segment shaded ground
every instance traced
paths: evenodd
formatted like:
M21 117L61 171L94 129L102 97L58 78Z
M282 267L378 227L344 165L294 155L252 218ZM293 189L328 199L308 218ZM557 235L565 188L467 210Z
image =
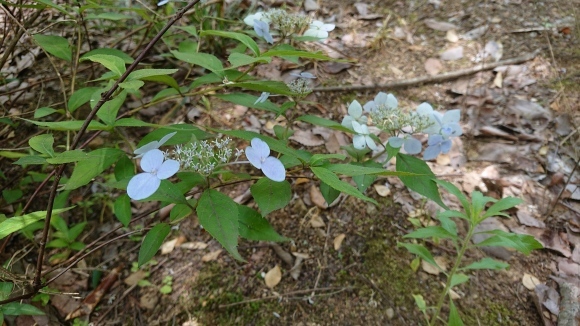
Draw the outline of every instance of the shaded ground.
M523 87L516 85L521 79L501 88L492 86L497 74L489 71L445 83L424 85L394 90L378 88L367 92L344 91L339 93L317 92L310 99L319 104L302 110L340 121L346 112L346 104L353 99L370 100L379 90L396 94L401 106L413 108L424 100L443 109L462 108L466 135L456 143L448 161L436 161L432 170L449 180L462 185L463 190L480 189L488 195L514 195L524 197L526 205L535 207L533 217L545 223L542 235L548 230L563 237L550 237L574 250L574 229L580 219L578 200L564 198L549 219L544 217L564 183L556 181L548 154L538 154L542 148L560 158L567 169L578 142L580 61L579 24L571 25L569 33L555 23L567 17L578 17L574 10L578 3L560 1L528 2L446 2L437 7L432 2L380 1L369 2L367 16L356 9L353 1L321 1L317 16L335 21L337 27L327 45L312 45L314 50L338 50L345 58L358 60L355 65L335 74L327 64L314 67L322 86L373 84L424 76L426 58L439 58L441 52L456 45L446 40L446 32L429 28L424 21L428 19L454 23L462 34L489 23L488 32L472 41L458 41L464 48L463 59L443 62L441 73L474 66L470 59L490 40L502 43L504 60L541 49L537 58L523 64L535 82ZM443 277L428 274L421 267L415 272L409 266L414 257L395 244L414 228L407 218L422 208L427 221L433 207L412 196L394 180L379 179L375 184L390 186L391 194L383 198L372 186L367 193L382 204L378 207L350 198L344 198L331 208L321 209L314 204L316 182L296 178L293 187L295 197L288 207L267 217L277 230L292 241L280 245L285 254L298 252L310 256L303 262L297 281L289 275L292 267L267 244L242 242L239 251L248 262L241 264L223 253L216 256L221 247L201 229L194 217L183 222L169 239L207 244L207 248L190 250L178 247L166 255L159 255L146 278L153 286L141 287L118 282L89 320L105 325L151 325L162 324L197 325L420 325L423 320L410 294L422 293L431 305L442 288ZM516 253L509 258L510 270L498 272L475 272L468 283L459 287L457 304L467 325L542 325L542 318L532 294L521 282L525 272L555 288L550 276L561 272L562 250L545 249L526 257ZM129 263L138 260L136 242L126 241L113 244L53 285L62 292L87 292L87 269L105 260L108 268L121 267L121 281L131 275ZM216 103L211 119L202 114L197 123L227 124L231 126L251 125L253 115L261 129L271 117L250 111L238 118L229 105ZM542 122L509 112L513 99L534 100L552 113L547 128L539 128ZM54 316L61 320L75 306L71 296L57 295L51 301ZM162 108L148 116L153 121L188 121L187 110L167 111ZM262 275L277 265L282 268L282 281L273 290L266 288ZM449 261L453 255L453 247L443 242L429 244L435 254ZM555 120L559 115L570 121L572 136L558 134ZM491 181L474 178L491 165L500 176ZM158 291L167 275L173 276L172 293L163 295ZM223 190L234 197L244 194L250 185ZM325 153L327 146L307 147L297 142L296 147ZM483 252L470 252L465 260L474 261L484 256ZM339 250L335 250L333 240L341 234L346 235ZM490 145L508 153L508 159L490 151ZM524 223L514 217L507 227L516 229ZM312 227L311 220L318 215L324 226ZM93 226L97 232L105 232L111 223ZM490 125L509 135L487 129ZM522 134L536 136L532 139L522 139ZM31 319L21 318L23 326Z

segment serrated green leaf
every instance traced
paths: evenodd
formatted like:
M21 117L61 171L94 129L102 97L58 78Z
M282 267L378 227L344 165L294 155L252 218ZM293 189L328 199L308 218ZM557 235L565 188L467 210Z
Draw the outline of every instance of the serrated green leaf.
M14 232L16 232L37 221L45 218L47 213L46 211L39 211L31 213L25 215L9 218L0 223L0 239L2 239ZM57 209L53 210L53 215L59 214L63 212L68 211L74 207L67 207L69 208Z
M462 191L453 184L444 180L434 179L435 182L446 190L453 195L458 198L467 214L470 214L472 207L468 198L464 195Z
M121 76L126 70L125 61L117 56L105 54L93 54L89 55L85 55L78 61L84 61L88 60L99 63L109 70L117 76Z
M522 199L513 197L506 197L498 201L491 206L481 218L484 219L493 216L510 216L502 212L509 209L510 209L524 202Z
M132 214L131 209L131 201L127 194L122 194L115 200L114 205L114 214L117 218L126 228L129 224L131 219Z
M88 52L81 56L81 59L92 56L93 55L110 55L115 56L121 59L127 64L132 64L135 60L130 56L124 52L120 50L111 48L98 48L100 49L95 49Z
M396 161L396 171L407 172L422 174L422 176L415 176L411 177L405 176L399 176L400 180L410 189L432 200L442 207L446 209L448 208L442 201L436 184L434 180L435 176L427 164L422 160L412 156L400 153L398 153Z
M134 91L138 91L145 83L141 80L131 80L125 82L119 83L119 87L120 87L127 90Z
M40 153L52 157L56 156L53 148L54 142L54 138L52 134L40 134L42 135L35 136L29 139L29 144L31 148Z
M322 181L329 185L331 187L339 191L344 193L355 197L378 205L376 201L362 194L359 190L348 183L341 180L332 172L325 168L319 167L311 167L312 172Z
M480 191L473 191L471 195L472 209L472 213L475 220L480 220L480 216L484 209L487 203L491 202L495 202L498 201L494 198L488 196L484 196Z
M171 209L170 216L170 221L172 222L185 218L190 215L193 211L192 210L188 205L181 204L177 204Z
M336 164L325 164L321 166L335 173L347 176L371 175L394 176L407 176L411 177L418 176L423 176L420 174L409 172L389 171L384 168L369 167L351 164L344 164L338 163Z
M87 87L76 90L71 96L68 101L68 110L72 113L81 106L86 103L90 101L94 93L99 91L102 88L94 87Z
M199 200L196 210L200 223L204 228L208 232L235 258L241 261L244 261L237 250L239 231L239 227L238 216L239 216L237 204L230 197L223 194L218 191L211 189L204 191Z
M256 63L268 63L271 61L271 57L254 57L241 53L237 53L236 52L229 54L231 55L227 58L231 65L226 69L235 69L239 67L244 66L250 65Z
M142 69L134 71L128 75L127 80L142 80L140 79L151 77L163 75L168 75L176 73L179 69Z
M350 129L345 127L339 123L335 121L316 116L312 115L302 115L296 119L298 121L302 121L315 125L332 129L345 132L348 133L353 133L353 130Z
M164 84L169 86L179 94L181 90L178 83L177 82L173 77L166 75L156 75L158 76L153 76L145 77L141 78L141 80L155 82Z
M440 270L442 270L435 261L433 257L429 251L423 245L407 243L402 243L398 242L397 246L401 246L406 248L409 252L418 256L425 261L429 263L435 267Z
M256 211L244 205L238 205L239 219L239 231L241 237L249 240L260 241L271 241L278 242L289 241L290 239L283 237L274 230L268 221L264 218Z
M66 163L77 162L83 160L88 159L90 156L82 150L71 150L56 154L53 158L50 158L46 159L46 162L52 164L61 164Z
M46 158L43 157L38 155L27 155L29 156L24 156L20 158L12 164L14 164L23 166L26 165L32 165L43 164L47 163Z
M472 270L483 269L498 270L505 269L509 267L509 264L504 262L500 261L487 257L484 258L477 262L472 263L460 269L463 270Z
M115 121L119 110L123 104L125 100L128 92L124 90L120 92L117 96L110 100L104 103L101 108L97 113L98 117L109 126L115 125Z
M367 189L377 178L377 176L372 174L366 174L362 175L353 176L352 178L356 185L359 190L364 193ZM356 166L360 166L374 168L379 168L379 169L383 168L381 164L376 162L372 160L369 160L362 163L356 162L350 163Z
M280 108L271 102L267 101L260 103L255 103L258 97L245 93L233 92L235 93L223 94L219 94L214 96L225 101L240 105L247 107L252 108L269 111L280 115Z
M533 237L532 236L512 233L510 233L500 230L494 230L488 231L482 233L494 234L491 237L475 245L479 247L488 246L498 246L516 249L518 251L526 255L530 254L532 250L537 249L543 248L542 244Z
M285 207L290 201L292 197L291 187L288 181L277 182L273 181L268 178L262 178L252 186L250 189L255 201L260 209L262 216L266 216L271 212Z
M171 228L169 224L163 223L159 223L152 228L147 234L144 238L139 252L138 261L138 265L139 267L150 261L159 249L163 243L165 239L170 232Z
M342 154L314 154L310 159L310 165L316 165L319 161L332 159L345 160L346 156Z
M439 219L441 223L441 227L451 234L452 236L457 237L457 227L455 222L448 217L440 214L438 214L436 219Z
M169 202L177 204L186 204L187 201L181 190L174 184L167 180L161 180L161 184L155 193L149 197L140 201L156 201Z
M178 59L186 62L192 64L197 65L209 70L218 75L223 77L223 72L224 68L220 60L215 56L211 54L194 52L187 53L176 51L171 51L172 54Z
M35 40L45 51L54 56L69 62L72 60L72 51L68 40L60 36L50 35L45 35L37 34L32 36Z
M325 200L328 205L329 205L334 202L341 192L331 187L327 184L326 183L321 181L320 185L320 189L321 193Z
M204 30L200 32L200 36L212 35L222 37L235 39L239 41L248 47L256 56L260 54L259 48L256 42L250 37L244 34L233 32L214 30Z
M101 148L88 153L89 158L78 162L74 169L72 174L64 188L66 190L72 190L88 184L93 178L101 174L106 169L119 159L118 158L125 153L118 149L110 148Z
M446 211L439 212L437 216L439 217L448 218L456 217L468 220L470 219L464 213L454 210L444 210Z
M132 177L134 174L134 165L132 160L130 159L125 155L122 155L115 165L114 172L115 178L118 182L119 181Z
M458 285L466 282L469 280L469 276L461 273L457 273L453 275L450 281L450 289Z

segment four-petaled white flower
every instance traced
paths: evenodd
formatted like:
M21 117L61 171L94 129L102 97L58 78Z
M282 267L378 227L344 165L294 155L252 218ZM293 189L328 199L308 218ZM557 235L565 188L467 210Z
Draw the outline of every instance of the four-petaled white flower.
M274 42L273 38L269 31L269 24L270 23L259 20L255 19L257 20L254 20L254 30L258 36L263 37L268 43L273 44Z
M165 160L164 153L158 149L152 149L144 154L140 164L141 168L144 172L136 175L131 178L127 187L127 193L129 197L135 200L145 199L155 193L160 186L161 180L166 179L174 175L179 170L180 164L178 161L169 159L170 160Z
M260 103L262 103L266 101L270 95L270 93L268 92L262 92L260 96L258 98L254 103L254 105Z
M406 135L402 137L390 137L387 142L394 148L398 148L403 147L407 153L412 155L420 153L422 149L422 145L419 140L409 135Z
M134 153L137 156L134 158L139 158L143 156L144 156L144 154L154 149L157 149L166 143L170 138L174 136L177 132L173 132L164 136L161 140L157 141L153 141L135 150Z
M303 36L307 36L314 37L320 39L325 39L329 36L328 32L334 30L335 26L334 24L326 24L320 21L315 20L311 23L309 28L303 35Z
M367 112L375 112L378 108L385 109L396 109L398 105L398 102L396 98L393 94L387 94L383 92L379 92L374 99L366 103L363 108Z
M443 114L434 110L430 104L426 103L423 103L418 106L416 111L419 115L428 117L431 123L429 127L428 127L421 131L429 135L436 134L440 134L447 138L460 136L462 132L461 126L459 125L460 117L460 110L458 109L448 111Z
M357 134L353 138L353 144L356 149L363 149L367 146L372 150L376 150L377 147L373 140L370 136L370 133L367 125L358 123L357 121L353 121L352 124L354 130Z
M257 168L262 170L266 177L274 181L280 182L285 180L285 169L280 160L270 155L270 149L267 143L258 138L253 138L251 141L251 146L248 146L245 150L246 156L252 165Z
M345 127L351 129L352 131L353 127L353 122L357 122L361 124L366 124L367 122L367 117L363 115L363 109L359 102L355 100L349 105L348 110L348 115L344 117L341 124Z

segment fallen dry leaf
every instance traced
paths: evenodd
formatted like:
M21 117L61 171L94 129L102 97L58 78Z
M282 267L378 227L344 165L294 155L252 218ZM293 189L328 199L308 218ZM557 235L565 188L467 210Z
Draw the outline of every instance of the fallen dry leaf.
M530 274L526 273L525 272L522 278L522 284L529 290L533 290L535 289L537 285L541 284L541 283L538 278Z
M313 214L310 220L310 223L313 228L318 228L326 226L323 220L319 214L315 213L316 214Z
M181 248L191 250L197 250L204 249L208 247L208 244L204 242L186 242L188 243L184 243L179 246Z
M456 31L457 30L448 30L446 34L446 38L449 42L454 43L458 42L459 40L459 36Z
M429 28L440 31L447 31L454 30L458 28L456 25L450 23L438 21L434 19L427 19L426 18L425 23Z
M373 187L379 196L384 197L386 197L390 195L391 193L391 191L389 187L385 185L375 184Z
M224 250L219 249L219 250L214 251L207 254L202 257L202 262L207 262L216 260L222 252Z
M340 234L334 238L333 242L334 248L336 251L340 250L342 243L346 236L346 234L342 233L344 234Z
M124 283L129 286L131 286L135 285L140 281L146 278L148 274L148 273L142 270L139 270L131 274L126 278L125 277Z
M265 277L264 278L266 286L272 289L274 287L281 281L282 275L279 265L276 265L276 266L266 273Z
M312 185L310 188L309 192L311 201L318 207L322 209L324 209L328 208L328 205L322 194L320 190L316 185Z
M434 58L428 58L425 62L424 67L428 74L432 76L436 75L442 70L443 66L439 60Z
M443 60L448 61L452 61L460 59L463 57L463 47L461 46L457 46L447 50L442 53L441 52L440 58Z
M293 140L305 146L319 146L324 144L324 140L321 139L314 134L311 130L307 131L297 129L295 132L289 139Z
M168 241L162 244L161 249L161 254L164 255L171 253L174 249L178 240L178 238L175 238L175 239Z

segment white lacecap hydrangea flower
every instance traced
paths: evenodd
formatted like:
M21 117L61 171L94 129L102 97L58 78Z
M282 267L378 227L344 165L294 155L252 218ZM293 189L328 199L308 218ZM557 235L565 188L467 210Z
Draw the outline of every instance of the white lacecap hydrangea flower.
M341 124L346 128L353 129L353 122L357 122L360 124L367 124L367 117L363 115L363 108L357 100L355 100L348 106L348 114L343 119Z
M244 19L244 23L245 23L250 26L254 27L256 21L261 21L266 23L270 23L270 21L266 16L265 18L264 12L256 12L256 13L249 15L245 18Z
M430 160L436 158L441 153L445 154L450 151L452 143L451 138L462 135L462 130L459 124L460 118L460 110L458 109L448 111L443 114L434 110L428 103L423 103L417 107L417 114L428 117L430 122L429 126L423 129L423 132L429 135L428 146L424 152L423 157L426 160Z
M315 20L310 24L309 29L304 32L303 36L315 37L316 38L320 39L324 39L328 38L329 34L328 32L334 30L335 26L334 24L325 24L325 23L321 21Z
M255 167L262 170L263 173L270 179L274 181L280 182L285 180L285 169L280 160L270 155L270 149L267 143L258 138L253 138L251 141L251 146L248 146L245 150L246 156L251 164Z
M383 92L379 92L374 99L366 103L363 108L367 112L374 112L380 109L387 110L396 109L398 106L398 102L396 98L393 94L387 94Z
M354 130L356 134L353 138L353 144L356 149L363 149L368 146L372 150L376 150L377 147L373 140L370 136L370 133L367 125L358 123L357 121L353 121L352 124Z
M142 158L140 164L141 168L144 172L136 175L131 178L127 187L127 193L129 197L135 200L139 200L144 199L154 194L160 186L161 180L166 179L174 175L179 170L180 166L179 162L171 159L165 161L165 155L160 149L152 149L145 153Z
M168 134L161 138L161 140L151 142L135 150L134 153L136 156L136 158L141 158L139 157L145 156L143 155L151 150L156 149L157 149L166 143L170 138L174 136L177 132L173 132Z

